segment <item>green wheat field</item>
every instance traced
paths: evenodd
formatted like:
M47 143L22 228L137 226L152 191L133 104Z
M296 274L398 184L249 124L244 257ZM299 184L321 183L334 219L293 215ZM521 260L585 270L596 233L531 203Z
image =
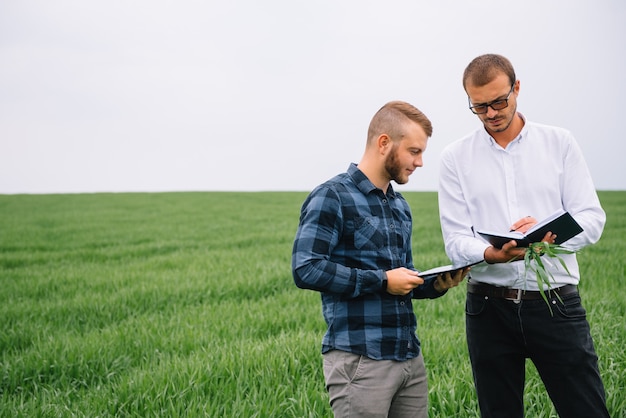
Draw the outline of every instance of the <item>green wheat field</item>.
M291 248L305 192L201 192L193 193L144 193L53 195L0 195L0 417L331 417L321 369L320 343L324 330L319 294L294 287L290 269ZM579 257L583 278L580 289L592 328L612 417L626 417L626 298L625 283L626 192L599 192L608 220L601 242L582 251ZM441 299L415 301L418 329L429 374L430 417L478 417L464 333L464 283ZM436 192L404 192L414 215L413 247L416 264L421 270L447 263L439 227ZM528 418L557 416L532 364L528 361L525 399Z

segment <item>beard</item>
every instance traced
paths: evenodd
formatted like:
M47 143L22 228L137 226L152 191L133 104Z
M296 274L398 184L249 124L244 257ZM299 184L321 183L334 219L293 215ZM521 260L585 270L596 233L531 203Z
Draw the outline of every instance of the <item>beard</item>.
M504 116L503 120L504 124L496 128L492 127L486 128L489 130L493 132L503 132L507 130L510 126L515 118L516 114L517 114L516 110L517 106L516 105L511 108L511 110ZM491 119L487 118L482 121L484 122L487 127L486 122L492 120L494 119Z
M398 184L404 184L408 182L408 175L403 175L404 171L400 165L398 161L397 152L398 145L396 144L392 149L390 153L387 157L385 163L385 169L388 175L389 179L394 181Z

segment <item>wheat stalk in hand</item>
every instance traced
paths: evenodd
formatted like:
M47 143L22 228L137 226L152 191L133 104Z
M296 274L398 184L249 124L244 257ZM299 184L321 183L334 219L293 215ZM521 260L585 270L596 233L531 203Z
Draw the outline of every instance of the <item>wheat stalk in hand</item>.
M531 244L527 249L524 257L525 269L525 276L530 271L534 271L537 284L542 297L550 309L551 316L553 314L552 309L548 300L547 292L552 288L551 284L556 282L552 274L545 266L547 263L552 264L551 259L556 259L563 267L568 274L571 275L564 260L560 256L560 254L570 254L575 252L558 245L545 242L537 242ZM563 302L557 292L555 293L559 301ZM547 259L543 259L542 256L547 256ZM532 261L536 262L533 265Z

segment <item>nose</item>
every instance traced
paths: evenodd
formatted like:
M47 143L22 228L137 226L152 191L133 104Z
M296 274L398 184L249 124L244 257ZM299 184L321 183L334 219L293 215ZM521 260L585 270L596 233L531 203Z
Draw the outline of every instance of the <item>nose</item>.
M423 165L422 153L414 158L413 165L416 167L422 167Z
M491 106L488 106L486 116L489 118L491 118L497 115L498 113L498 111L493 109Z

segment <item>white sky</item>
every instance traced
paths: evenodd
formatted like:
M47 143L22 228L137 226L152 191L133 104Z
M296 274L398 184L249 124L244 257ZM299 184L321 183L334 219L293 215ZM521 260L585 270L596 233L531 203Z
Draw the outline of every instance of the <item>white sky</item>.
M400 190L437 190L438 160L442 147L479 126L479 120L469 112L461 83L462 72L471 59L486 52L501 53L512 60L521 83L518 109L533 121L566 127L574 133L584 151L598 190L626 190L626 140L621 126L626 89L626 3L622 0L447 0L427 1L405 0L269 0L195 1L131 0L0 0L0 193L64 193L140 191L309 190L361 158L370 117L388 100L405 100L422 109L435 125L425 158L425 163Z

